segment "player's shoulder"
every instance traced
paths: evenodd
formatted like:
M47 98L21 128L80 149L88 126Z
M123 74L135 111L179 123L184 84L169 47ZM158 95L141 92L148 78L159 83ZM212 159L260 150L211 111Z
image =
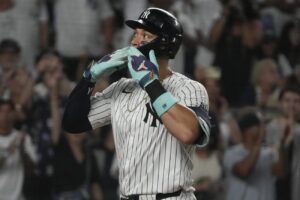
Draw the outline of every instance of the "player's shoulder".
M169 82L173 82L174 86L181 90L181 89L185 89L189 88L194 90L206 90L204 86L200 82L193 80L190 78L184 75L177 72L173 72L173 74Z

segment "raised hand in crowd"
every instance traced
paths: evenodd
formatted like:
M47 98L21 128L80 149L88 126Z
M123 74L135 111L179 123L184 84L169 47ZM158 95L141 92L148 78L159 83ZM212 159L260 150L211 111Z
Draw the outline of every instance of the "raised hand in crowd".
M29 107L32 95L33 87L34 85L34 81L27 70L24 68L16 68L11 74L8 83L8 89L9 97L13 102L14 104L16 109L17 119L21 121L25 119L26 115L25 110Z

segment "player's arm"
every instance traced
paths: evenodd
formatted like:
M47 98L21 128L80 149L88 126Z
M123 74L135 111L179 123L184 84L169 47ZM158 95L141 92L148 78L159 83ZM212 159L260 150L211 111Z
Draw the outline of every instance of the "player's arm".
M88 80L84 78L82 78L73 90L69 96L67 102L64 112L62 122L62 126L64 130L70 133L81 133L92 129L92 127L88 119L88 115L90 108L90 96L93 86L94 88L95 83L91 82Z
M90 67L85 71L83 77L76 86L71 93L68 98L63 117L62 122L63 129L68 132L73 133L80 133L93 129L89 119L89 114L91 111L91 94L97 80L101 78L105 74L109 74L121 68L121 66L126 62L123 58L127 58L127 49L125 48L115 51L114 53L104 56L101 60L96 63L92 63ZM104 102L106 98L102 98Z
M161 121L162 119L163 123L168 130L173 135L182 142L186 144L194 144L198 139L203 137L204 133L200 127L196 116L193 111L192 111L186 107L177 103L176 103L166 112L161 116Z
M186 144L196 144L202 146L207 144L210 132L210 126L209 117L207 112L203 111L202 112L203 108L199 107L188 107L179 103L175 103L172 107L163 114L162 114L161 118L165 126L168 130L171 133L179 140Z
M208 96L203 86L198 83L191 81L186 83L181 89L178 95L179 99L174 97L172 94L165 90L161 83L157 79L145 87L145 89L149 95L153 106L157 113L160 117L168 131L178 139L186 144L194 144L203 145L207 143L210 130L210 122L208 112Z

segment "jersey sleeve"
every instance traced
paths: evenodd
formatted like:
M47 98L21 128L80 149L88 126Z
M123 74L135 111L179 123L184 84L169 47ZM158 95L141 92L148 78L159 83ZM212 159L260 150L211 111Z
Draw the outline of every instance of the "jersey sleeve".
M88 113L88 118L93 129L107 125L111 123L111 106L114 92L118 84L115 82L109 86L104 90L101 92L96 93L95 96L91 96L91 106L89 114Z
M192 110L196 115L198 119L200 126L204 133L199 139L196 144L198 147L202 147L206 145L207 144L209 140L210 130L210 120L208 112L209 110L209 101L207 92L203 85L198 82L190 80L191 81L186 82L180 89L177 95L180 104L184 105Z

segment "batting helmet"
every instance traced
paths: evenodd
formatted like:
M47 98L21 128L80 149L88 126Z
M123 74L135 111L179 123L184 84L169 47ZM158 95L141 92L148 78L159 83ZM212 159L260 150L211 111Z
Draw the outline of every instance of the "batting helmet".
M143 54L148 55L149 50L151 49L155 50L156 55L159 57L165 57L173 59L175 56L180 46L182 41L183 33L182 28L176 17L170 13L162 9L158 8L151 7L142 12L142 13L137 20L128 20L125 22L129 27L134 29L141 28L146 30L158 36L157 38L152 41L148 43L144 44L138 48Z

